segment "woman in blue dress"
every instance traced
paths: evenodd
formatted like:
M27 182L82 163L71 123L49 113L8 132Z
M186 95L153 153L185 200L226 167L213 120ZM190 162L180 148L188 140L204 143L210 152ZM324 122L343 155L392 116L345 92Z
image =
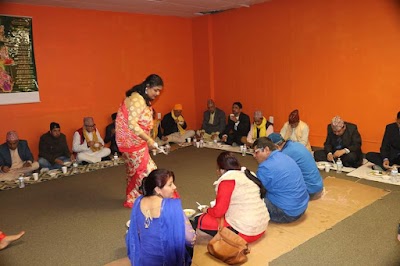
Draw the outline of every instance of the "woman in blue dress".
M185 215L182 209L181 200L172 198L176 187L174 183L175 176L173 172L163 169L156 169L143 179L142 188L144 194L135 200L131 215L130 227L126 236L126 240L128 255L132 265L139 266L170 266L191 265L191 253L195 240L195 233L188 219Z

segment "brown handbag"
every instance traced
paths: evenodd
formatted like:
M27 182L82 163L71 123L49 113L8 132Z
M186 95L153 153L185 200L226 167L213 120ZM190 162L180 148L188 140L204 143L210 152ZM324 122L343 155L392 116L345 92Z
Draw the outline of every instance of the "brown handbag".
M235 233L229 229L223 226L224 222L224 218L220 218L220 224L218 233L211 239L207 246L207 248L210 254L224 262L231 265L236 264L241 264L247 261L247 257L246 254L250 253L250 249L248 248L248 244L245 240Z

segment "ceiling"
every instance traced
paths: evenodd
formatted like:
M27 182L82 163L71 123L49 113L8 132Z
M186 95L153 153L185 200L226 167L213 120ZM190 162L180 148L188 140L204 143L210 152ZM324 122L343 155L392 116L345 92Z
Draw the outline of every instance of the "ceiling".
M86 9L108 11L122 12L159 15L185 17L194 17L235 8L246 8L256 4L271 1L269 0L5 0L5 2L46 6L52 6L72 8Z

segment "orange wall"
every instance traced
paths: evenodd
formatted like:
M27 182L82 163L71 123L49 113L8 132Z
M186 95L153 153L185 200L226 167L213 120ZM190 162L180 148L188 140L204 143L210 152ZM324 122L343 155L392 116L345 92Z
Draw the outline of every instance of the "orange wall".
M275 119L275 131L279 131L293 109L299 108L301 119L309 124L311 145L322 146L326 136L326 126L334 115L339 115L346 120L357 124L363 139L363 152L379 149L385 125L393 121L400 110L399 103L400 77L399 73L400 51L400 6L394 1L386 0L344 1L280 0L225 12L212 16L212 35L213 43L215 99L226 112L230 112L232 102L239 100L245 105L243 111L251 115L255 109L263 110L266 116L273 115Z
M11 4L0 4L2 14L33 16L34 47L41 98L41 103L0 106L0 110L7 118L0 129L0 139L8 130L16 129L22 138L27 139L36 157L39 136L46 131L51 121L58 121L70 143L74 130L81 125L82 116L93 115L101 132L110 121L109 115L116 110L126 90L143 79L148 73L159 73L165 80L165 89L154 105L158 112L167 113L176 101L184 104L184 115L191 128L199 128L208 97L214 98L219 107L230 113L232 101L240 100L244 105L244 112L250 114L257 109L262 109L266 116L273 115L275 119L275 130L279 131L291 110L299 108L301 118L311 126L310 139L313 146L322 146L326 133L326 126L332 117L337 114L358 125L363 138L363 151L378 150L386 123L392 122L399 109L397 94L400 83L398 67L400 56L400 9L394 0L337 1L289 0L280 0L193 19L84 10Z
M7 130L17 130L21 139L27 139L35 158L37 159L39 138L48 128L51 121L58 121L71 144L74 130L80 127L84 116L93 116L100 131L104 136L105 126L111 122L110 115L117 110L126 90L139 83L150 73L158 73L164 80L165 86L160 98L153 104L157 111L164 114L170 111L174 103L179 102L183 103L185 117L190 126L196 124L193 74L192 23L190 19L73 9L0 3L1 13L18 16L29 16L33 18L34 47L41 102L32 104L0 105L0 112L4 115L0 131L0 142L3 143Z

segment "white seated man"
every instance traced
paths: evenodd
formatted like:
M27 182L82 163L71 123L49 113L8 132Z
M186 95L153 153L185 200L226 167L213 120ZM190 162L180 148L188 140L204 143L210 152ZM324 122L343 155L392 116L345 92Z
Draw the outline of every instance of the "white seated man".
M80 162L95 163L99 162L105 157L109 156L111 152L110 148L104 147L104 141L100 135L99 131L96 128L96 126L92 117L85 117L83 120L83 127L79 129L74 133L73 140L73 146L72 148L73 152L77 153L76 159Z
M6 143L0 144L0 180L13 180L18 178L20 174L24 174L29 173L39 168L39 163L35 162L26 140L20 140L18 136L16 131L9 131L6 135Z

